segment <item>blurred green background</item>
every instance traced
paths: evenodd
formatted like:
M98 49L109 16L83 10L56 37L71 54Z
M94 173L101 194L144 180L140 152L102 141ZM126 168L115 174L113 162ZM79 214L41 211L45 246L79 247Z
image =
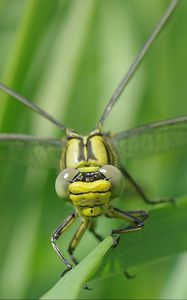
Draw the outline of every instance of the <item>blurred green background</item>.
M112 93L163 12L169 1L155 0L52 0L0 0L0 80L40 106L60 120L67 126L72 127L84 135L93 129ZM22 167L1 161L0 170L0 228L1 232L0 255L0 299L37 298L49 289L59 279L59 275L64 268L50 245L50 236L52 232L73 209L58 199L54 189L56 171L38 170L30 166ZM186 99L187 87L187 38L187 1L181 0L178 8L167 26L149 52L137 73L116 105L106 123L106 130L117 132L142 124L187 114L187 103ZM90 292L82 290L80 298L157 299L180 298L187 299L186 279L187 257L183 255L168 260L147 265L132 271L137 274L136 278L129 281L121 274L93 282L94 290ZM181 196L186 194L187 164L186 150L182 149L164 155L127 161L128 168L153 197L170 196ZM22 105L13 101L10 97L0 92L0 132L27 133L40 136L61 137L61 131ZM77 251L77 256L82 259L97 245L97 241L87 232ZM60 244L65 250L75 228L65 235ZM137 200L131 205L140 208L145 205ZM131 207L126 198L126 203L122 203L121 207Z

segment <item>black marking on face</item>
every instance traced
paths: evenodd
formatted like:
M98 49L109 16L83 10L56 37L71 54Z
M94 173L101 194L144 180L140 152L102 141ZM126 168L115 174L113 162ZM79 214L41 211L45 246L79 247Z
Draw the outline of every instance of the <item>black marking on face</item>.
M78 174L77 175L73 180L73 182L79 181L88 182L92 182L100 180L103 180L107 178L104 175L98 171L96 172L81 172Z

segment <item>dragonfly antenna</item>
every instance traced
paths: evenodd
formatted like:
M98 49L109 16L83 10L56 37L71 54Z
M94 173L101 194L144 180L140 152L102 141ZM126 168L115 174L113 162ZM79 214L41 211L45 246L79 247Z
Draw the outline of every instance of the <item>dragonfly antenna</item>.
M38 114L42 116L58 127L63 130L65 130L65 126L62 124L52 116L48 113L39 107L35 104L28 100L11 89L5 85L1 83L0 84L0 89L9 95L14 97L14 99L20 102L34 111Z
M150 47L153 43L161 31L164 27L164 26L167 22L174 11L179 0L172 0L170 4L163 15L160 20L151 34L148 38L143 47L138 53L135 59L127 72L117 87L109 100L107 105L99 121L97 126L100 127L103 125L110 112L124 90L128 83L132 77L143 59L145 55L148 51Z

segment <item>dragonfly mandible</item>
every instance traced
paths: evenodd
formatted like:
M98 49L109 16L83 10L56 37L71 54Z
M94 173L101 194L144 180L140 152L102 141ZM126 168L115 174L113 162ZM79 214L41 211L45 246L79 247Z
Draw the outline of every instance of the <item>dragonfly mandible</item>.
M114 240L114 244L117 243L116 235L124 233L137 231L142 229L148 216L147 211L141 210L124 211L112 205L112 200L118 197L123 187L124 178L130 181L145 202L150 204L165 203L174 199L161 199L157 201L151 200L127 170L124 164L124 154L126 158L139 155L143 152L147 154L187 145L186 133L187 116L182 116L174 119L170 119L121 132L116 134L104 133L103 127L108 116L147 52L176 8L178 1L173 0L168 7L155 28L140 51L124 77L115 90L107 105L94 130L86 136L82 136L73 130L66 127L45 111L20 95L3 84L0 84L0 89L28 107L48 120L60 129L63 133L62 139L36 137L22 134L0 134L0 143L1 153L6 153L6 156L12 157L15 152L19 152L23 161L27 159L30 149L41 149L44 154L42 163L42 157L38 158L41 164L46 161L45 157L50 153L50 162L52 167L56 168L60 167L60 172L56 180L56 192L62 198L73 204L75 210L54 232L51 238L51 242L54 249L66 266L63 275L78 263L73 253L87 228L93 233L98 240L102 240L101 236L95 231L95 222L100 215L104 215L110 218L117 218L127 221L130 225L121 229L114 229L110 232ZM67 259L57 245L57 241L64 231L71 226L78 217L81 217L81 222L69 246L68 250L72 263Z

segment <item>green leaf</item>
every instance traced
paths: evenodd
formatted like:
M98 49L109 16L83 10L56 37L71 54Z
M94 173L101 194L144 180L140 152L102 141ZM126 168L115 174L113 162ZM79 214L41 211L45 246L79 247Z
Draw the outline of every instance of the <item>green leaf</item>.
M77 296L81 288L83 288L84 283L89 279L100 263L102 258L108 250L113 244L113 240L111 236L109 236L92 251L81 263L72 270L65 275L59 282L43 296L42 295L41 299L75 299Z
M127 235L122 235L119 244L116 248L111 248L113 241L110 235L90 253L86 258L55 285L49 292L44 295L41 299L73 299L77 298L79 292L85 282L92 276L97 279L102 277L116 274L132 267L136 267L141 264L146 263L178 254L187 250L187 245L186 232L182 229L187 227L187 199L177 200L176 206L168 205L164 206L160 205L156 208L150 211L149 220L142 231ZM101 266L98 268L105 253L106 255Z
M101 276L111 275L139 266L139 265L155 261L179 254L187 250L187 241L185 228L187 228L187 199L176 199L176 205L159 205L159 207L154 207L149 213L149 218L145 225L144 230L125 235L121 235L120 243L115 249L108 252L105 258L104 264L100 267L94 277L97 278Z

